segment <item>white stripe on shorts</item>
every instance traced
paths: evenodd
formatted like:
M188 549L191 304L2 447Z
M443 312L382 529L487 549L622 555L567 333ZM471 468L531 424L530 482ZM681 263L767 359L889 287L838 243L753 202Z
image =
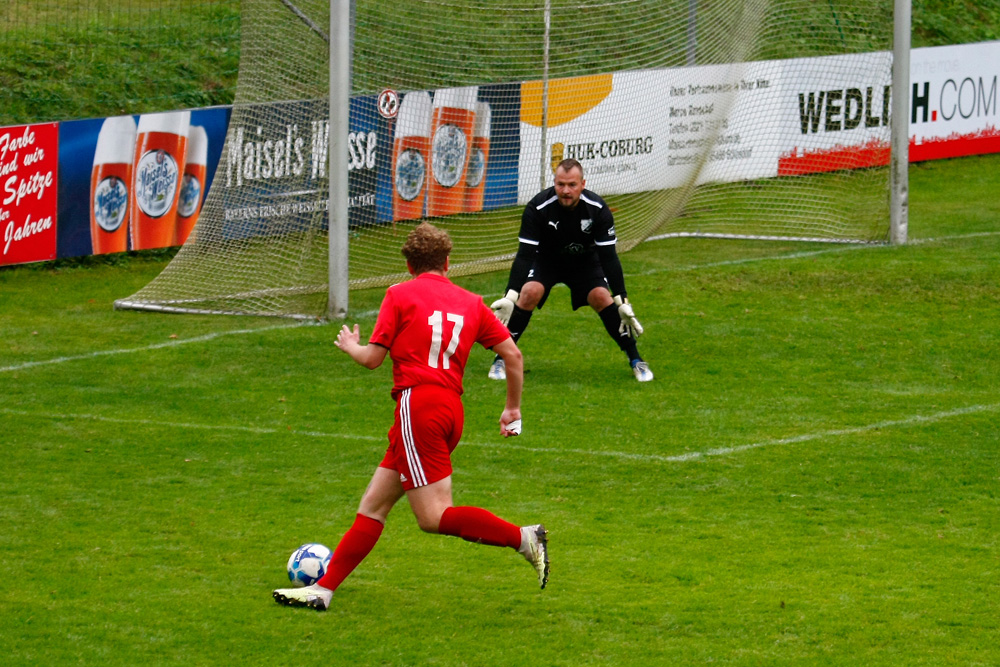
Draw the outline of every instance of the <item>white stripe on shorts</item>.
M410 468L411 478L414 487L420 487L427 484L426 477L418 454L413 436L410 405L410 397L413 390L408 388L403 391L400 400L400 411L401 431L407 462Z

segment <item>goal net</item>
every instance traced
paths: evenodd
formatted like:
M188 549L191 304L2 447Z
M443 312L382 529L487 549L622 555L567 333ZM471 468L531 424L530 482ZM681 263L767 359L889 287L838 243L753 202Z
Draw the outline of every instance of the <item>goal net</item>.
M650 237L690 234L858 242L884 242L889 231L889 114L892 25L891 3L832 0L419 0L395 3L355 0L349 132L346 151L332 160L336 169L348 168L350 288L384 286L407 276L399 248L410 228L427 219L452 234L452 276L506 268L514 255L523 204L552 181L553 166L566 157L582 162L588 187L605 197L615 214L620 252ZM195 231L161 275L118 307L313 317L324 314L328 291L329 0L243 0L240 69L233 114L216 178Z

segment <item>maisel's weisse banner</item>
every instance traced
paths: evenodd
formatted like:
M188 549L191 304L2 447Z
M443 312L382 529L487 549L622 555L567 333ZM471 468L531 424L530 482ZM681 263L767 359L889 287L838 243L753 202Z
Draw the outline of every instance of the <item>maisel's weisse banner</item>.
M324 216L328 206L325 191L327 176L329 133L326 106L318 100L244 106L229 125L225 151L225 167L216 174L216 193L223 217L221 228L223 238L236 239L290 231L283 225L290 219L308 220L312 214ZM304 229L311 223L303 222Z
M283 104L293 122L231 124L229 107L0 128L0 265L182 244L191 232L210 187L221 188L227 237L265 236L278 218L313 213L325 215L328 206L318 182L327 180L329 130L324 103L306 101ZM544 170L570 156L584 163L589 186L605 194L658 190L684 184L698 168L698 183L779 177L888 164L889 147L885 139L892 91L886 79L892 54L876 53L606 74L550 81ZM350 225L359 226L485 210L525 203L537 190L541 174L542 83L530 82L397 93L352 98L347 149ZM915 161L1000 152L1000 41L918 49L911 52L910 159ZM216 174L225 143L227 168Z
M352 99L345 157L348 169L349 222L353 228L423 217L489 210L517 204L517 183L520 154L520 83L402 93L395 98L392 114L378 111L380 96L363 96ZM234 239L289 232L289 222L298 219L305 229L313 224L313 213L324 217L328 209L327 192L329 149L328 108L325 101L282 102L280 112L272 105L246 106L231 121L225 136L225 161L215 180L223 217L221 236Z

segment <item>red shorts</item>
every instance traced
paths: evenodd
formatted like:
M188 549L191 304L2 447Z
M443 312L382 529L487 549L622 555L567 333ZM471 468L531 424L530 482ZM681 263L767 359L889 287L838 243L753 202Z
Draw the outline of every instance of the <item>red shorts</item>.
M459 442L464 425L464 411L460 396L452 390L436 385L422 385L402 391L398 396L394 423L388 434L389 446L380 467L398 472L404 491L418 488L441 480L453 474L450 455Z

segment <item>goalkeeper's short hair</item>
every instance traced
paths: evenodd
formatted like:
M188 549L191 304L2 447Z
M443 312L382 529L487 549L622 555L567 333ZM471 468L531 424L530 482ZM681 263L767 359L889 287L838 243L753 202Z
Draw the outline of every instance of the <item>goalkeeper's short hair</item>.
M417 275L430 270L444 270L447 260L453 246L449 233L425 222L420 224L410 232L402 248L401 252Z

